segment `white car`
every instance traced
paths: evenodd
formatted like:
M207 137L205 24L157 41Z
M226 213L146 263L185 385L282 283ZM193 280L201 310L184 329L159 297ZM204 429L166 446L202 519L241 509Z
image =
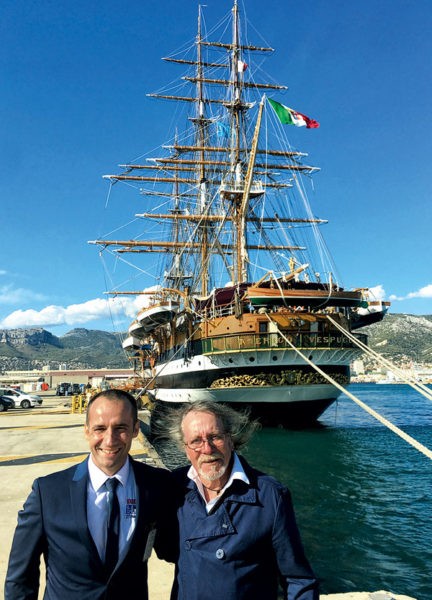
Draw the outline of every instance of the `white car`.
M43 400L40 396L31 394L27 394L18 390L11 388L0 388L0 395L10 399L14 404L14 408L20 407L26 409L33 407L37 405L41 405Z

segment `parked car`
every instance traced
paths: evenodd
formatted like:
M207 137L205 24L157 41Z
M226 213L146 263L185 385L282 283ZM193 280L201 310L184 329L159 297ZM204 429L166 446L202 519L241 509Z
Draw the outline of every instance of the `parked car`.
M14 408L14 404L13 401L8 398L4 396L0 396L0 412L2 412L6 411L10 408Z
M61 396L77 395L82 393L81 385L77 383L59 383L61 384L57 385L56 391L56 395Z
M26 409L33 407L37 405L41 405L43 401L41 397L37 395L29 394L23 392L12 388L0 388L0 396L6 397L13 402L13 408L17 408L20 407Z
M56 395L61 396L65 396L72 395L72 384L70 383L61 383L57 385L56 391Z

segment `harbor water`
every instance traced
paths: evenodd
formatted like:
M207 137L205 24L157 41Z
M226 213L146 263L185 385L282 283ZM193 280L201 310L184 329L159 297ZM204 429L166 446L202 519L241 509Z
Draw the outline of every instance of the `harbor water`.
M432 600L432 500L431 495L432 461L383 426L345 395L320 418L321 427L304 431L292 431L265 428L256 436L245 454L255 466L281 480L291 489L305 547L315 570L321 580L323 593L386 589L422 600ZM365 385L350 385L350 392L426 446L432 449L432 402L405 385Z
M420 600L432 600L432 500L431 495L432 461L378 422L343 394L338 401L323 414L317 427L301 431L265 428L258 432L243 453L255 467L273 475L288 486L292 493L298 521L307 554L321 582L321 591L325 594L358 591L389 590L396 594L404 594ZM350 392L426 446L432 449L432 402L406 385L353 384L349 388Z

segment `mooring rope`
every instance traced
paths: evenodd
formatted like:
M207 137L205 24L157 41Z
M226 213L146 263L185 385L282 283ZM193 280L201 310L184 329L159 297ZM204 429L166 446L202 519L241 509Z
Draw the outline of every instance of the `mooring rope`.
M379 354L370 348L360 340L329 316L327 314L327 319L349 339L358 346L366 353L375 358L380 364L385 366L400 377L403 381L428 399L432 401L432 391L420 382L415 381L412 377L407 376L403 371Z
M271 317L267 314L268 320L276 325L279 334L294 351L298 354L310 365L327 380L333 385L345 394L364 410L420 452L422 453L430 459L432 459L432 451L428 448L406 433L376 411L360 400L352 394L329 375L322 370L297 348L292 343L279 328L277 322L271 319Z

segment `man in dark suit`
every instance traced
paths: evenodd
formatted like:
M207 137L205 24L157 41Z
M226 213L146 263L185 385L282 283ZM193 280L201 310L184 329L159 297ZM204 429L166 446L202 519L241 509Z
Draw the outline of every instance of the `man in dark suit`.
M133 460L128 454L133 440L139 433L136 402L133 396L121 390L108 390L95 395L89 402L85 431L91 449L88 459L76 466L35 480L32 490L18 518L18 523L13 540L5 586L5 600L38 599L40 556L44 556L46 568L46 587L44 596L45 600L118 600L138 595L141 600L148 599L147 580L147 560L151 552L156 531L163 523L170 495L170 475L168 471L155 468ZM106 548L114 537L114 553ZM114 492L108 490L114 481Z

